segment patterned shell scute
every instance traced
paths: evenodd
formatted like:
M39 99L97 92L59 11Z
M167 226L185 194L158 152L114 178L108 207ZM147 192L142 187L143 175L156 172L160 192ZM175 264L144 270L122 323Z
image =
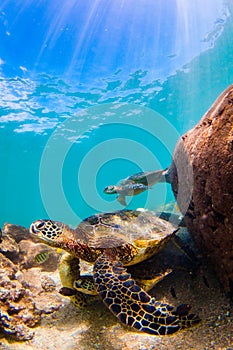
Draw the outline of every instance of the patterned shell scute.
M172 224L158 217L154 212L146 211L145 212L133 210L121 210L113 212L94 215L82 221L76 229L77 238L81 236L89 247L98 248L115 248L122 247L122 245L129 244L134 245L136 241L141 241L146 245L150 245L150 241L158 241L158 244L163 241L168 239L176 229Z

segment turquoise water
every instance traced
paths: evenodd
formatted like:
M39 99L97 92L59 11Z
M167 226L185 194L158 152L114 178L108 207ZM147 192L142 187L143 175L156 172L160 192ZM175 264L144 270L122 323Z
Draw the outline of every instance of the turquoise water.
M49 19L43 18L42 25L47 33L47 40L53 53L49 56L44 44L33 43L33 35L28 32L28 42L19 53L21 60L17 61L12 53L14 48L8 40L12 30L16 30L20 16L24 19L31 7L27 4L19 11L21 2L17 1L18 18L13 21L9 10L11 1L5 1L1 9L1 35L5 34L0 53L1 72L0 83L0 151L1 168L0 183L1 206L0 213L0 225L6 222L27 226L35 219L49 217L75 225L83 218L96 212L123 208L116 201L116 197L103 194L105 185L113 184L135 172L164 168L170 164L172 151L179 136L194 126L218 96L233 80L233 8L231 2L216 1L218 13L207 11L200 4L192 22L183 22L194 29L184 33L187 37L172 36L174 25L181 24L160 1L160 26L150 17L145 27L140 21L150 10L151 1L146 6L136 9L131 24L126 17L127 11L118 13L119 18L111 34L113 40L107 43L104 31L97 31L102 23L107 33L110 29L109 15L115 8L106 8L101 21L98 1L88 13L88 2L83 11L91 17L92 30L88 30L87 17L81 15L82 40L75 48L68 41L67 56L62 56L61 47L55 47L59 43L66 48L69 35L62 37L52 31L53 25L64 25L64 21L68 21L68 11L65 18L60 17L48 27ZM128 198L130 208L145 207L153 210L174 198L168 185L160 184L153 189L132 199ZM182 1L170 1L170 5L176 5L176 17L182 9ZM149 42L143 42L144 51L139 44L142 38L140 33L144 31ZM152 36L151 27L159 39L155 45L150 45ZM70 20L68 27L74 38L75 19ZM19 49L23 42L23 34L15 47ZM126 48L125 38L129 31L131 35ZM98 14L98 21L93 24L94 14ZM9 28L5 28L7 15ZM34 57L36 48L40 54ZM161 49L159 56L156 47ZM105 48L111 44L111 50Z

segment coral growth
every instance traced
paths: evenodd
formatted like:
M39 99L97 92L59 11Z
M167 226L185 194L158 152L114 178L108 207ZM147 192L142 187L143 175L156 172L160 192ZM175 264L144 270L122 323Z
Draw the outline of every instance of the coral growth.
M51 313L57 310L61 307L61 301L58 296L50 294L55 291L56 286L55 282L47 275L40 277L42 271L48 267L47 271L56 270L58 262L58 255L51 250L48 260L45 264L39 264L35 261L34 257L44 249L44 245L29 240L29 236L27 230L19 226L8 224L4 226L2 233L2 241L0 245L0 329L7 335L16 340L28 340L32 338L34 334L33 329L40 321L43 314Z

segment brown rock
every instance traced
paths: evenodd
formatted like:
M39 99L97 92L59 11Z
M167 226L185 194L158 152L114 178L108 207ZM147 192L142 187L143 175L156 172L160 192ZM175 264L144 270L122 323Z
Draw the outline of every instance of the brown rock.
M24 235L25 229L15 225L8 224L4 226L2 241L0 245L0 333L14 340L29 340L34 336L34 332L31 328L35 327L41 320L42 316L58 311L62 304L60 296L56 292L56 283L48 276L41 276L41 270L46 270L53 271L57 268L59 257L55 250L48 251L48 258L43 266L35 261L35 256L39 253L47 252L48 246L23 239ZM16 236L22 239L15 239ZM11 228L10 232L6 228ZM11 233L17 233L17 236Z
M16 275L17 267L6 257L2 254L0 254L0 330L17 340L27 340L32 338L34 333L29 328L35 326L39 322L41 318L40 314L34 305L33 296L30 291L25 289L21 283L17 279Z
M40 267L42 271L55 271L58 267L59 260L60 258L60 254L58 254L56 250L42 243L35 243L29 240L21 240L18 245L19 245L20 267L22 269L28 269L32 267ZM43 261L37 262L35 258L38 254L42 254L40 253L46 253L48 258Z
M219 96L209 111L208 111L194 128L181 137L174 151L171 175L172 188L177 199L178 204L183 214L185 214L185 221L190 232L195 240L209 258L213 265L225 289L228 291L233 284L233 84Z
M16 262L18 261L18 257L19 249L18 245L15 240L11 235L3 235L1 244L0 245L0 252L6 256L13 261Z
M31 237L29 234L29 233L28 229L21 226L8 223L5 223L2 230L3 236L11 235L15 240L17 243L21 240L27 238L27 239L31 239Z
M58 265L61 253L59 253L54 249L44 244L39 242L36 238L31 239L32 235L29 235L28 229L24 228L24 227L7 223L4 226L2 232L2 237L0 247L0 253L4 254L8 258L15 264L19 264L19 269L28 269L32 267L40 267L42 271L55 271L58 267ZM43 261L36 262L36 256L42 253L48 254L47 258Z

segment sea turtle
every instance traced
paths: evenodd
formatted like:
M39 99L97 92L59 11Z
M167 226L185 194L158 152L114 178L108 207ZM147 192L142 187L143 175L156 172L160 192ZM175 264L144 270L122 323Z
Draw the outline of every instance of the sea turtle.
M129 184L117 185L119 186L114 185L110 185L105 188L104 191L107 194L118 194L117 201L124 206L128 205L127 204L125 198L127 196L133 196L141 193L149 189L149 186L144 185L139 183L127 183Z
M61 248L68 252L61 261L60 270L60 276L64 294L69 295L72 301L79 307L85 305L85 287L75 291L77 286L76 281L80 279L79 264L79 258L93 264L93 278L96 292L114 315L122 322L140 331L158 335L171 334L183 328L188 327L200 321L198 316L189 313L189 306L185 312L179 313L180 309L157 301L143 290L131 277L124 266L136 264L152 256L159 250L175 235L176 229L172 224L160 218L153 213L148 211L121 210L109 213L102 213L91 216L81 222L75 230L63 223L50 220L39 220L32 223L30 227L30 233L49 245Z
M132 175L121 181L119 185L109 185L104 189L104 193L109 194L118 194L117 200L121 205L127 206L125 198L127 196L133 196L141 193L149 189L155 184L159 182L166 182L170 183L170 177L169 179L170 172L170 168L165 168L167 169L154 171L140 172Z

